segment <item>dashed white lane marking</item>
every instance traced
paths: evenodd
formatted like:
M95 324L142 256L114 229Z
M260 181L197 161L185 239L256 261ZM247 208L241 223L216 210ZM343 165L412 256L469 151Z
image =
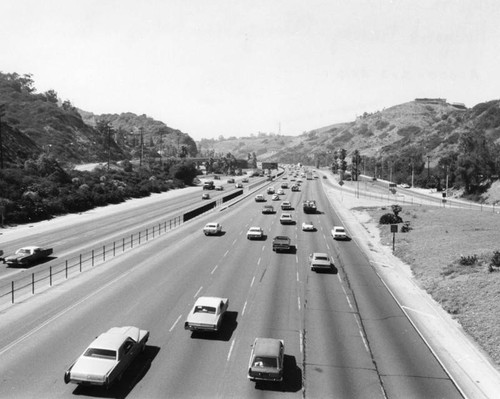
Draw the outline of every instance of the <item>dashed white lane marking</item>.
M233 340L230 347L227 358L227 361L229 361L231 355L235 342L235 340Z
M211 274L213 274L218 267L218 265L217 265L212 269Z
M181 318L183 316L181 315L180 314L174 323L169 330L170 333L175 327Z
M251 288L253 286L255 279L255 275L252 279L250 286Z
M201 286L195 294L194 297L195 299L201 291L203 287Z
M245 301L242 311L242 317L244 315L247 305L247 301Z

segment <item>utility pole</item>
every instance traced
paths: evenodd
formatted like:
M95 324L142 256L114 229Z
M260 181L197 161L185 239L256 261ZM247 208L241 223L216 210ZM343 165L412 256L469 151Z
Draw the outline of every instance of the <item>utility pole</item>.
M1 104L0 107L0 169L4 169L3 151L2 132L1 123L1 119L5 112L5 104Z
M110 136L111 132L111 128L108 123L107 127L108 139L108 156L107 169L109 172L110 165L110 161L111 143Z
M140 165L142 168L143 154L143 127L140 127L140 160Z

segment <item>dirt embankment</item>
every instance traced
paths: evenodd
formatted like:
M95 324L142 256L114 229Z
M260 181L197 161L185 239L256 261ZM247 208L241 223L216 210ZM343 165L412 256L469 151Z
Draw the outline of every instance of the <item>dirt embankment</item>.
M460 322L466 332L471 335L482 348L487 351L495 362L500 366L500 279L500 267L490 267L495 251L500 251L500 214L489 211L483 212L468 210L421 206L403 206L402 218L411 222L412 230L408 233L400 233L396 235L395 255L410 265L416 280L439 303ZM364 208L370 214L373 223L378 223L381 215L393 212L389 207ZM393 237L388 225L379 225L381 239L383 244L391 246ZM461 256L473 258L477 256L477 261L471 265L464 265L460 263Z

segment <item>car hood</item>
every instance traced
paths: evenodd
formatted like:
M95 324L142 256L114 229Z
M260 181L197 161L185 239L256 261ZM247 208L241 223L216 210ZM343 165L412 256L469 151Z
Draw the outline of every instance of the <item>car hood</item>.
M206 324L211 325L216 323L217 317L217 316L213 314L201 313L194 313L189 315L187 321L188 323L197 324Z
M106 359L92 358L84 356L80 357L72 368L71 373L75 376L85 376L89 375L98 376L105 376L114 368L116 364L116 360Z

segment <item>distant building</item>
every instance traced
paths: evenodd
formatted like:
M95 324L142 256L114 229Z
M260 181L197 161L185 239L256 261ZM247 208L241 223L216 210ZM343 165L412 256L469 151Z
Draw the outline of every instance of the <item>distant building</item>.
M444 105L448 103L447 102L446 99L438 98L415 98L416 103L417 102L429 104L440 104Z

